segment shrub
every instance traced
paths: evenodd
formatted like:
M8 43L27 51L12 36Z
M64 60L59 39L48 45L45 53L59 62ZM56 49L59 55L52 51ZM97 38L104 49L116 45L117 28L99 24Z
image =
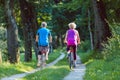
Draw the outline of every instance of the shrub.
M86 51L90 50L90 41L88 40L84 41L81 41L80 47L79 47L82 52L88 52Z
M2 54L3 61L6 60L7 57L5 56L7 56L6 51L7 47L6 34L6 29L2 27L0 27L0 50Z
M102 53L104 55L104 59L111 60L117 57L120 57L120 50L119 52L120 48L120 26L119 28L120 24L112 24L111 26L112 30L112 34L113 34L112 38L109 39L107 44L104 44L104 49Z

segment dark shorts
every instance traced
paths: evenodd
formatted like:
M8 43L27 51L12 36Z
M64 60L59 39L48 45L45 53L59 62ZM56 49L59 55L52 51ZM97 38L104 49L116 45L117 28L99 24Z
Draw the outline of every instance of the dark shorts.
M70 49L71 46L73 48L73 52L74 60L76 60L76 57L77 45L67 45L67 51L71 50Z
M39 50L38 55L42 55L42 53L48 53L49 51L49 46L39 46Z

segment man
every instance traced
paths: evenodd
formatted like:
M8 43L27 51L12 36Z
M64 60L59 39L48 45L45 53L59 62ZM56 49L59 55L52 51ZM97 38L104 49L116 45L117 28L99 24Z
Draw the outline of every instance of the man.
M38 30L36 36L36 42L38 42L39 53L38 54L38 61L37 66L40 66L41 60L40 62L41 58L41 54L42 54L41 50L44 49L45 49L47 53L46 54L46 60L48 60L49 47L49 43L52 43L52 38L50 30L45 27L47 27L47 23L46 22L42 22L41 24L41 28L39 29Z

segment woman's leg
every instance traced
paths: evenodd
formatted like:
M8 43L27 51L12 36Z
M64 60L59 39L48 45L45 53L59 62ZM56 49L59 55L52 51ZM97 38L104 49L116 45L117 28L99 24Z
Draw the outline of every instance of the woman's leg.
M75 61L77 57L76 56L77 46L75 44L73 47L73 51L74 55L73 53L74 59Z

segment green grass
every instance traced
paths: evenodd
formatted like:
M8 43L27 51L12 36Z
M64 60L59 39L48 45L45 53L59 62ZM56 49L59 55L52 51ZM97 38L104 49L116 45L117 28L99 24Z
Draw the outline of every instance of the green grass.
M81 58L81 60L85 63L87 68L86 69L86 74L85 72L84 80L120 80L120 56L116 56L116 57L109 60L106 60L102 58L101 59L97 57L93 56L93 54L91 53L85 53L79 52L79 54ZM100 55L95 55L97 56L101 55L99 54Z
M36 67L37 62L34 54L33 53L33 58L31 62L24 62L24 54L23 53L20 55L21 59L20 60L22 61L16 64L10 64L9 62L5 62L1 64L0 65L0 78L7 77L5 76L10 76L15 74L27 72L32 70L38 67ZM46 62L49 63L53 61L59 56L60 56L60 51L63 49L56 49L58 50L54 50L53 53L49 54L49 60Z
M112 59L105 59L101 58L100 53L98 54L100 55L96 55L97 53L93 55L93 53L79 53L79 54L81 58L81 61L82 59L84 63L85 62L87 69L86 67L86 72L84 78L84 80L120 80L120 56L113 57Z
M30 64L30 63L25 64L27 63L21 64L23 63L16 64L4 63L0 65L0 78L8 76L15 74L29 71L33 69L33 67L27 65Z
M69 75L70 69L68 65L67 59L65 58L61 60L56 64L55 65L48 68L44 69L40 71L38 71L35 73L28 75L25 77L20 80L31 80L29 79L34 80L62 80L68 73ZM60 49L62 48L55 50L54 53L58 53L57 54L61 52L61 51L65 51L65 48ZM51 58L55 56L48 56L51 57L50 60L50 61L53 59ZM56 54L54 54L55 55L56 57Z
M64 57L64 59L60 61L55 65L50 67L37 72L29 75L21 79L22 80L31 80L29 79L34 80L62 80L70 71L68 64L66 59Z
M85 75L84 79L87 80L120 80L120 57L119 59L117 58L115 59L114 60L109 62L104 60L93 60L91 64L90 62L87 66L86 74Z
M85 52L81 52L79 49L77 53L80 57L81 59L82 64L83 63L84 63L88 61L90 60L88 59L92 59L93 52L91 51Z

